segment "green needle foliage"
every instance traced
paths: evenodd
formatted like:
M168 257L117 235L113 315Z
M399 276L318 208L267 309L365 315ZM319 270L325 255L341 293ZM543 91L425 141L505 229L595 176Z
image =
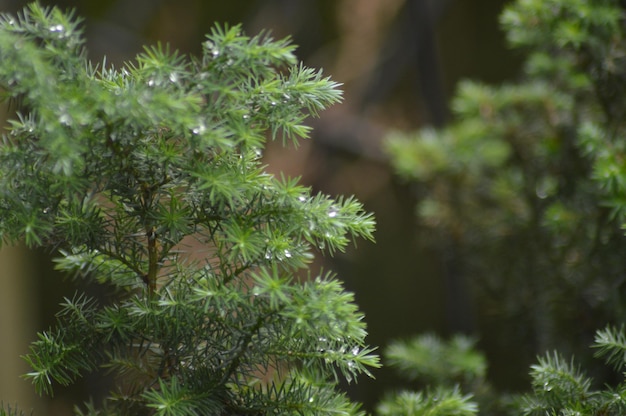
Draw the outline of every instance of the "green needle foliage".
M385 355L390 365L395 368L409 380L418 380L426 384L449 385L459 384L468 387L475 383L480 383L485 379L487 366L485 356L475 350L475 341L463 335L456 335L447 342L432 334L425 334L406 341L395 341L387 348Z
M460 334L447 341L431 334L426 334L406 341L395 341L385 350L385 356L389 365L394 368L409 381L418 383L419 391L410 391L406 389L386 394L377 408L378 414L385 416L405 415L410 416L473 416L478 414L479 406L475 396L486 396L486 358L474 348L474 341Z
M407 416L473 416L477 414L477 405L471 401L471 396L463 396L456 390L440 389L434 392L425 394L418 392L412 392L404 391L391 395L387 396L377 409L379 414L383 416L394 416L398 415Z
M626 242L623 230L626 219L626 98L626 32L624 3L616 0L520 0L507 5L500 20L511 44L528 55L519 81L497 86L468 81L461 83L452 105L457 120L442 131L426 129L411 133L394 133L387 146L398 174L414 183L418 198L418 216L425 232L425 243L436 247L455 263L453 268L469 281L473 291L480 329L485 331L486 342L496 342L526 353L537 354L556 348L579 352L592 341L596 329L607 324L620 324L626 315L624 274Z
M135 61L117 69L106 64L92 65L86 58L80 20L55 8L47 9L33 3L18 16L4 15L0 18L0 82L4 98L18 103L20 110L0 146L0 233L4 244L24 239L29 246L43 246L58 251L57 268L77 278L106 285L111 295L101 302L80 293L62 302L56 327L41 333L25 358L33 370L26 375L40 392L52 395L55 385L70 385L87 373L104 369L116 376L114 389L104 403L77 410L80 415L290 415L363 414L336 387L341 377L350 381L380 363L365 342L366 328L352 296L331 273L304 274L316 251L341 252L354 238L372 239L375 221L356 199L314 195L296 179L275 177L265 171L260 158L267 139L297 141L310 133L303 119L342 99L338 86L318 71L299 65L289 40L274 41L266 34L248 38L239 27L216 26L206 38L200 57L186 57L161 45L146 48Z
M604 358L605 364L610 365L622 373L619 382L612 386L605 386L601 391L593 388L593 380L579 367L571 360L567 361L558 353L548 353L538 359L538 363L531 367L532 393L524 396L518 402L519 413L530 416L552 415L623 415L626 411L626 384L624 371L626 367L626 348L624 342L625 337L624 328L607 327L603 330L597 331L592 347L596 349L596 356Z
M0 402L0 416L26 416L26 414L18 409L9 405L4 406L4 403Z
M475 349L472 341L463 336L457 336L447 342L433 335L424 335L408 341L395 341L384 351L390 365L398 369L409 380L419 382L417 391L404 390L388 394L378 406L378 415L400 415L415 416L484 415L539 416L622 415L626 412L626 335L623 328L608 327L597 332L592 346L596 351L596 357L604 359L605 363L621 373L611 385L605 385L599 390L598 385L573 359L567 360L557 351L541 355L530 369L531 389L529 393L515 396L507 396L493 390L485 381L486 370L485 357Z

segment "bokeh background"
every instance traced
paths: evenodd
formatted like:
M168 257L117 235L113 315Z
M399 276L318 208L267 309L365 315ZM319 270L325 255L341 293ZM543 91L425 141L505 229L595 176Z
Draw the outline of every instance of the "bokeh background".
M242 23L248 35L269 29L275 38L290 36L299 47L298 56L308 66L321 68L336 81L344 84L344 102L322 113L319 119L311 120L315 134L296 149L271 143L265 157L271 171L301 177L303 183L330 195L355 195L378 220L377 243L358 241L358 248L323 259L324 267L336 271L354 293L369 326L369 344L384 347L390 340L425 332L447 335L461 331L476 336L490 359L490 377L498 388L514 390L522 384L528 363L511 360L517 354L512 345L490 342L491 331L485 331L463 281L451 271L438 253L417 243L418 229L414 210L416 197L411 187L396 178L381 145L389 131L404 131L427 126L441 127L449 121L449 103L459 79L468 78L496 84L516 77L522 57L507 48L497 21L505 0L213 0L40 0L42 4L73 8L83 17L90 58L97 63L104 59L118 66L134 58L144 45L165 42L184 53L198 54L205 35L214 23ZM53 402L35 397L30 385L18 376L28 370L17 356L25 353L37 330L43 330L52 323L59 301L77 289L54 273L48 255L18 247L0 250L0 400L27 409L33 407L37 415L69 415L76 397L96 396L101 381L88 379L71 389L60 391ZM390 370L375 371L376 380L363 379L348 388L351 396L371 409L386 389L400 385ZM0 11L14 13L24 7L26 1L0 0Z

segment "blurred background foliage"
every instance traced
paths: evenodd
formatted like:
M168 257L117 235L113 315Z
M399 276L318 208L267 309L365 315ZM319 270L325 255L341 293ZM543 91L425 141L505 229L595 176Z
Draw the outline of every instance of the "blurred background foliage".
M241 23L249 35L267 29L277 38L290 35L299 47L297 53L306 65L323 68L334 80L344 84L345 102L328 110L314 122L313 138L296 149L270 145L265 157L271 171L302 177L304 183L331 195L355 194L378 219L377 244L360 243L358 249L324 260L328 268L336 270L356 296L357 302L365 313L372 345L386 346L390 340L428 331L447 336L459 332L475 334L488 356L488 377L503 391L526 386L528 367L540 346L522 330L531 316L518 311L517 321L481 318L486 309L497 318L505 313L492 305L475 303L453 257L455 252L441 249L438 244L423 244L433 237L416 221L415 208L418 194L415 187L396 177L381 144L390 131L406 131L426 127L443 127L451 120L450 101L461 79L469 78L494 85L519 76L523 54L508 48L498 22L505 0L278 0L223 2L195 0L72 0L40 1L44 4L73 8L84 18L90 58L99 63L104 55L116 66L134 58L143 45L165 42L184 53L195 54L213 22ZM17 279L7 264L19 261L20 256L5 252L0 281L0 295L9 299L1 305L1 334L20 332L15 350L1 349L0 366L8 365L17 354L23 353L36 330L47 328L62 296L74 291L54 276L46 254L26 254L21 266L28 266L36 280ZM349 389L352 396L372 408L389 386L400 383L389 369L376 372L377 381L364 380ZM27 383L5 373L26 370L1 368L0 395L5 401L25 403L13 389L31 389ZM38 406L57 416L70 413L63 400L63 394L96 394L99 380L85 380L83 392L61 392L54 405L43 403ZM28 2L19 0L0 0L0 11L17 12ZM542 93L541 86L519 93L533 100ZM19 301L27 293L39 297L34 310L32 302ZM496 167L502 157L496 149L492 156ZM463 94L481 93L464 84ZM471 146L467 149L470 162L476 149ZM435 154L425 163L438 163Z
M624 99L626 44L624 30L624 2L611 1L520 0L508 6L500 18L510 44L528 54L517 79L496 85L473 81L462 81L450 105L454 120L443 129L421 128L410 133L393 133L386 145L398 173L414 184L418 195L417 215L422 226L419 237L427 248L438 247L450 272L444 274L449 282L466 283L471 294L475 323L492 366L503 351L509 356L508 381L516 379L514 365L526 365L531 355L557 349L566 355L575 355L599 385L612 385L621 378L607 368L593 362L585 347L592 344L597 329L608 324L620 326L624 320L624 271L626 184L624 141L626 107ZM533 368L533 388L550 391L553 385L544 383L546 370L573 372L558 359L549 356ZM553 414L533 399L526 414ZM574 400L580 414L590 414L586 404ZM587 381L579 384L586 391Z

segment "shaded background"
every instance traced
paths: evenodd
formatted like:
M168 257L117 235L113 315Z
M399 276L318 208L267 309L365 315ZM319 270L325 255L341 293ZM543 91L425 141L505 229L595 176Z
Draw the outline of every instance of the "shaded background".
M395 179L380 145L387 131L395 129L407 130L430 125L440 127L449 120L448 103L461 77L496 83L516 77L521 57L506 49L497 21L504 0L280 0L250 1L154 0L44 1L40 3L75 8L84 19L90 59L98 63L104 55L117 66L133 58L146 43L167 42L184 53L197 54L204 36L215 22L242 23L248 35L268 28L277 39L290 35L298 46L298 56L308 66L324 68L325 73L344 85L345 102L322 113L321 118L311 121L315 135L296 149L271 143L265 157L271 171L302 177L302 182L330 195L355 195L378 219L377 244L360 241L357 248L331 258L324 258L325 267L336 271L354 293L367 318L370 344L384 347L392 339L429 331L445 335L461 331L478 336L489 356L493 384L505 390L519 387L527 370L527 362L514 363L510 346L490 342L490 332L484 332L461 277L436 253L417 245L418 230L414 213L415 197L408 186ZM54 403L35 399L29 384L17 377L28 370L15 356L25 353L36 332L50 325L62 295L70 295L76 290L53 273L50 260L44 253L31 253L20 247L0 250L0 399L7 403L19 402L22 408L35 407L37 415L69 415L76 395L97 394L100 381L88 379L71 390L60 391ZM390 370L375 371L376 381L361 379L356 386L348 386L351 396L371 408L385 390L398 384ZM0 11L15 13L27 2L0 0Z

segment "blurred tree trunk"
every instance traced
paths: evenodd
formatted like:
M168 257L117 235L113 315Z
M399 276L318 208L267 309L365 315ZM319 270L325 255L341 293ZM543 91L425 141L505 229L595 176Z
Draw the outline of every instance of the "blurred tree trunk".
M37 291L32 288L35 268L31 260L32 254L27 249L21 246L0 248L0 332L2 339L0 343L0 400L12 407L17 403L26 413L43 405L41 401L36 395L32 386L20 376L28 371L28 365L18 357L28 352L28 346L33 337L37 326L38 300Z

